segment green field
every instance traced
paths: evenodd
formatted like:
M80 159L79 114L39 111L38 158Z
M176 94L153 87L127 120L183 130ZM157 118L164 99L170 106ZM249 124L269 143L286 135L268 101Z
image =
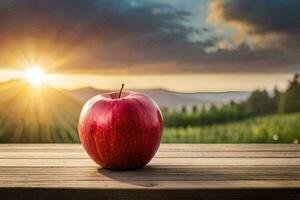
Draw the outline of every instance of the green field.
M166 128L164 132L163 143L297 143L300 139L300 113L295 114L279 115L274 115L262 117L257 117L252 119L236 122L226 124L206 126L197 127L179 128Z
M27 84L23 81L17 80L0 83L0 143L68 143L79 142L77 131L77 126L78 118L82 105L81 103L72 98L65 92L45 85L41 88L37 89Z
M38 90L27 85L21 81L11 81L0 84L0 143L78 143L79 141L77 130L78 117L83 103L73 98L67 92L46 86ZM194 127L180 128L176 127L165 128L163 139L163 143L297 143L300 139L300 113L288 114L282 115L276 114L263 117L258 117L220 124L205 125L197 126L197 122ZM168 116L165 115L166 123Z

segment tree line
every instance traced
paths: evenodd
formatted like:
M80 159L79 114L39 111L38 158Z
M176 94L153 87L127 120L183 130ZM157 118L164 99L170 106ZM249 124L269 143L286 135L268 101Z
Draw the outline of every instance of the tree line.
M280 92L276 87L270 95L266 90L257 90L253 91L249 97L245 100L237 103L238 102L231 101L230 103L220 106L212 106L208 108L203 107L199 110L197 106L192 106L192 112L188 112L185 106L182 107L181 111L175 111L171 112L163 109L164 118L166 127L181 127L196 126L218 124L241 120L253 117L272 114L282 114L296 112L300 112L300 74L295 74L292 80L289 81L288 85L287 90Z

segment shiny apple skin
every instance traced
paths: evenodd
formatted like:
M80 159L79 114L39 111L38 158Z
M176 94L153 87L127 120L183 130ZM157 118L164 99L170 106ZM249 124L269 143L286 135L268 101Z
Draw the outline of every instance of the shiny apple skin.
M113 93L96 96L86 102L81 112L78 127L79 134L81 143L86 151L93 160L103 168L110 169L129 169L140 168L144 166L153 158L159 147L163 131L163 120L161 112L156 103L149 97L139 93L129 92L123 92L121 98L117 98L119 93Z

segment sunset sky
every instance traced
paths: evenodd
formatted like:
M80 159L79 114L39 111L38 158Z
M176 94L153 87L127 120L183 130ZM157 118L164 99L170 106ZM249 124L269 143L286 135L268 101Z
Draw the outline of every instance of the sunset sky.
M294 0L88 0L1 0L0 5L0 81L22 76L22 71L33 66L40 66L48 73L46 82L56 87L71 88L91 86L103 89L118 89L121 83L125 83L127 88L149 88L158 87L180 91L209 91L252 90L256 88L265 88L270 89L276 86L284 88L288 79L296 72L300 72L300 1Z

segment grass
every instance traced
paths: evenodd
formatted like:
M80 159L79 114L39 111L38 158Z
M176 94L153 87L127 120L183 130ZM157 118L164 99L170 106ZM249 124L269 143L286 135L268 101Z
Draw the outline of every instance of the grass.
M24 83L20 81L10 81L0 85L0 143L78 143L77 125L78 119L82 104L69 96L66 92L48 87L38 90L28 86ZM300 113L294 114L265 116L226 124L183 128L166 128L163 137L163 143L298 143L300 140Z
M22 81L11 81L4 84L0 84L0 143L71 143L79 142L77 131L77 126L78 118L82 105L70 97L63 91L52 88L45 85L43 88L35 88Z
M300 113L295 114L275 115L255 118L238 122L229 123L227 124L197 127L179 128L166 128L164 132L163 143L298 143L300 140Z

